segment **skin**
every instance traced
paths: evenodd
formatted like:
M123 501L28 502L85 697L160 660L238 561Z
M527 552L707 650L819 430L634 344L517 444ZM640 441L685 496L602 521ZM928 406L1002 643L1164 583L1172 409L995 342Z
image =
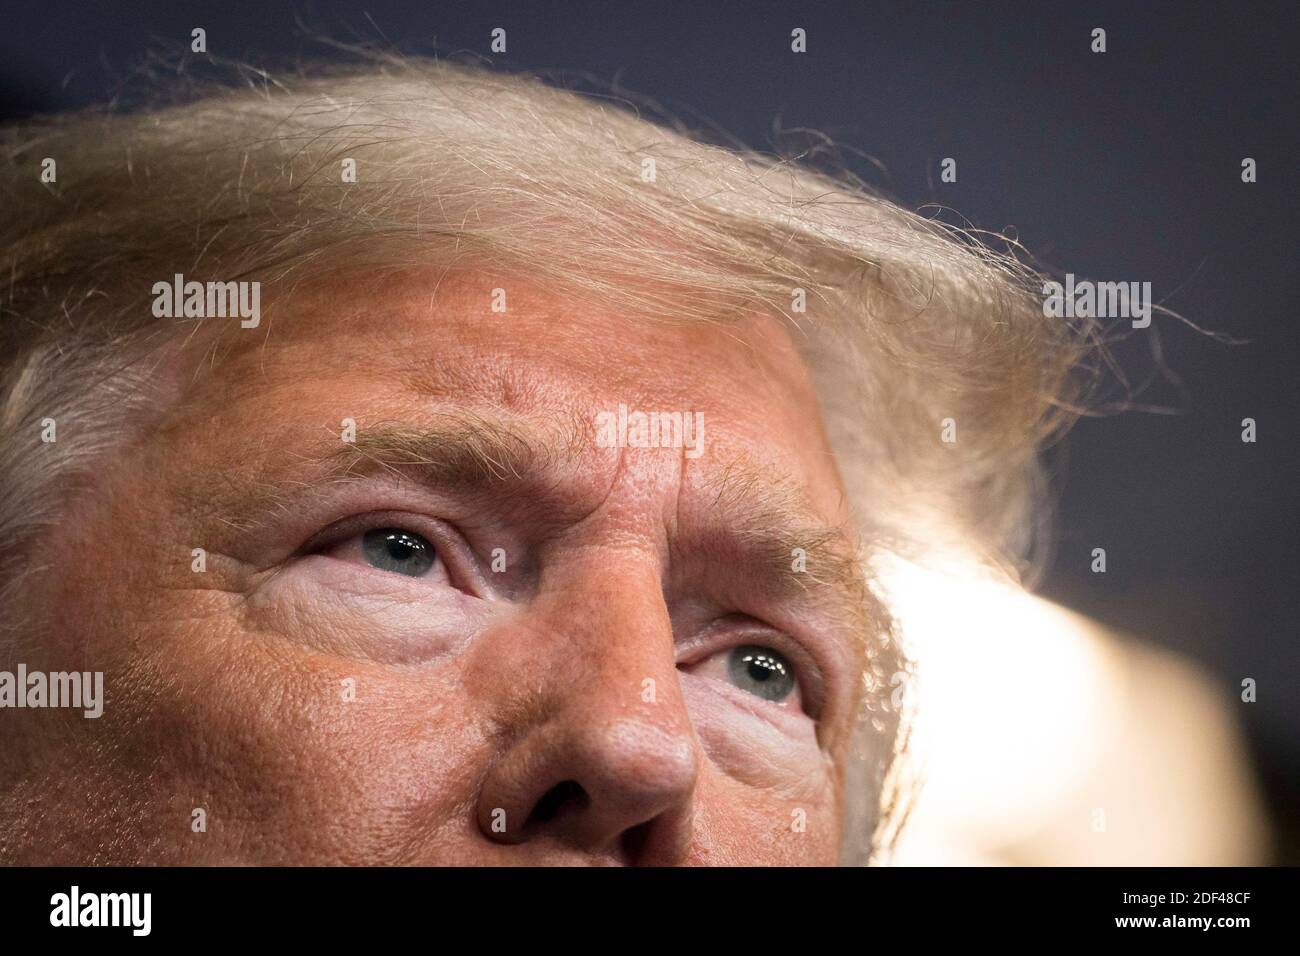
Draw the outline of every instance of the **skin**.
M631 321L514 281L505 315L489 311L493 276L410 274L369 284L359 275L294 291L253 331L222 320L173 352L159 373L173 392L158 418L112 454L31 560L35 572L20 609L32 619L28 668L103 670L107 702L98 721L54 710L0 712L9 739L0 794L0 857L5 863L490 864L835 864L841 843L844 765L873 632L853 581L820 581L818 567L854 556L845 499L805 368L781 322L760 315L679 327ZM525 431L531 443L503 472L438 481L410 464L379 468L340 439L343 419L355 420L359 447L385 428L430 429L469 417ZM635 410L704 412L705 453L689 459L680 448L599 448L592 422L623 402ZM797 669L797 690L777 703L730 680L727 655L739 644L775 648ZM439 551L430 573L418 578L369 565L361 534L377 526L418 532ZM807 527L770 527L760 513L777 500ZM789 551L807 538L809 571L796 579ZM206 570L194 571L192 548L206 550ZM193 810L204 809L207 829L195 833Z

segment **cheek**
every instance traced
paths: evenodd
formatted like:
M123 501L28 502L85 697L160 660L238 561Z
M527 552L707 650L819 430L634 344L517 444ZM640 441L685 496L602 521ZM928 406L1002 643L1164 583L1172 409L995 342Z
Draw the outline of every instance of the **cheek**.
M710 761L728 776L752 787L772 790L786 797L802 799L824 792L832 783L831 762L818 745L815 722L802 713L779 707L708 677L683 673L681 679L683 698L697 734Z
M839 849L842 830L834 794L811 795L809 799L788 799L776 794L738 786L735 782L715 774L702 781L696 792L695 838L690 864L710 866L835 866L839 861Z
M109 630L132 638L101 658L105 676L105 713L89 730L112 745L95 760L118 785L103 788L115 814L135 818L149 832L186 834L173 844L182 863L434 863L442 848L462 839L475 818L467 811L476 785L476 768L485 761L483 740L453 662L396 666L339 657L270 630L246 628L241 597L217 591L172 592L146 610L105 596L96 619L112 621ZM207 832L191 834L191 814L196 807L206 811Z
M475 719L449 670L401 669L344 661L282 648L250 670L226 668L220 679L204 681L159 709L159 719L169 723L176 739L192 741L207 769L194 772L195 779L223 781L212 790L213 816L243 819L260 836L272 833L284 858L297 862L313 861L363 864L432 862L447 842L461 837L474 818L463 809L471 802L483 745ZM255 660L258 652L246 644L236 657Z
M765 710L765 702L731 698L709 678L682 675L683 698L711 769L696 793L699 855L695 862L730 865L836 865L840 837L839 778L832 759L819 747L813 722L800 715Z

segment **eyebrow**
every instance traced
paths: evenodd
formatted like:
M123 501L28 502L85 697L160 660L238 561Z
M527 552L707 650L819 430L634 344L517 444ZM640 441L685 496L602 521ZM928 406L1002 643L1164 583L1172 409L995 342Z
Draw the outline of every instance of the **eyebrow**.
M771 580L788 582L784 590L809 590L809 584L828 587L861 600L866 581L861 560L845 525L830 523L818 515L799 485L772 470L740 459L725 464L719 476L710 480L711 509L727 517L726 535L740 541L746 561ZM803 570L795 571L796 559L802 558ZM718 542L725 551L728 545Z
M246 532L276 518L294 498L326 484L366 478L385 473L442 490L480 491L509 483L522 484L540 468L553 473L562 460L576 457L568 452L575 448L573 428L553 434L524 419L517 420L459 409L443 412L417 426L396 422L378 422L357 427L355 439L342 439L337 432L326 431L307 447L280 451L297 437L290 428L278 432L277 459L248 463L243 469L205 469L205 480L185 492L184 506L200 520L206 520Z
M377 423L358 431L355 442L343 443L327 457L328 478L358 478L375 471L387 471L437 488L473 491L529 486L555 486L563 470L582 467L581 450L591 443L590 429L578 415L543 428L534 421L456 409L427 424ZM832 589L859 606L868 598L862 564L845 527L827 523L817 515L801 489L787 477L737 456L723 466L718 476L706 479L705 491L711 502L708 511L719 515L725 523L709 530L692 548L715 556L722 562L752 570L754 578L782 597L819 588ZM797 556L803 557L807 569L795 571Z
M324 460L333 477L354 477L378 468L405 476L414 471L422 482L443 487L474 489L522 483L575 462L578 437L572 428L548 431L527 420L490 416L465 409L441 414L434 422L415 427L399 423L376 423L358 431L354 442L344 442Z
M825 609L849 638L848 649L855 671L866 675L870 660L888 651L881 643L888 623L883 607L869 587L861 558L845 527L819 517L801 486L786 476L739 453L703 480L708 513L716 517L709 527L695 530L688 546L676 535L669 536L673 553L703 555L726 569L745 569L745 579L778 601L802 597ZM357 432L356 441L332 452L329 463L336 476L357 478L372 470L389 471L434 487L476 493L490 490L544 488L554 505L537 510L563 522L556 494L566 469L583 467L583 451L592 446L590 423L577 413L542 426L532 419L485 415L469 410L457 410L418 427L402 423L375 424ZM802 550L807 567L795 572L796 549Z

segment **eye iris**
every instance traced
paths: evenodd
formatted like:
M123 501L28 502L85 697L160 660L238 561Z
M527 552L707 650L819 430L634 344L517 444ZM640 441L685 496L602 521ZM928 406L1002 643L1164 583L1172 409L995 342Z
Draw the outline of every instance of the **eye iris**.
M779 702L789 696L795 688L795 680L792 667L784 657L770 648L755 646L742 646L733 650L730 655L729 668L732 679L739 687L766 699Z
M372 530L363 536L363 549L370 564L377 568L414 577L420 577L427 573L434 563L435 554L429 543L418 535L398 529L389 528Z

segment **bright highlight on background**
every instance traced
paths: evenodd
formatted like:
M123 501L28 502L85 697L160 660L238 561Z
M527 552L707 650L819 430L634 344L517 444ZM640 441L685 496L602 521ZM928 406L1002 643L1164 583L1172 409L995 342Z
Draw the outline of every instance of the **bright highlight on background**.
M1242 705L1231 686L1216 686L1179 658L1115 636L1085 619L1003 582L966 573L901 565L885 579L919 675L907 689L915 715L912 757L924 783L893 860L896 864L1227 865L1267 862L1263 814L1231 708Z

